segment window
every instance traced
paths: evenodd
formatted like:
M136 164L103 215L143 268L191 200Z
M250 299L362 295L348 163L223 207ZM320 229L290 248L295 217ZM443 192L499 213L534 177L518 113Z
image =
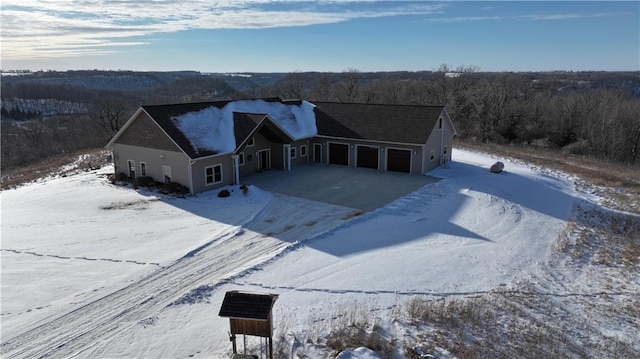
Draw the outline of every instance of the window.
M296 157L296 147L291 147L290 149L291 159L295 159Z
M146 165L146 163L144 162L140 162L141 176L147 176Z
M444 146L443 154L445 154L446 156L447 152L447 146Z
M253 136L247 143L246 147L251 147L255 146L255 139Z
M307 156L307 146L305 145L301 145L300 148L300 156L303 157Z
M242 153L239 153L238 161L238 165L241 166L243 166L245 163L245 157L244 152L240 152Z
M430 152L430 159L433 161L435 158L435 152L436 151L432 150Z
M437 128L442 129L442 118L439 118L439 127Z
M210 167L206 167L205 170L205 177L206 185L210 185L220 183L223 181L222 170L222 165L218 164Z

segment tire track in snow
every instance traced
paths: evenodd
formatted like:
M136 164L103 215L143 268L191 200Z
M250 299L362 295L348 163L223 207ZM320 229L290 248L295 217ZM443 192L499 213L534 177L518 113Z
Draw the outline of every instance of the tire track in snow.
M98 343L104 343L146 319L152 317L193 288L206 284L219 284L236 273L245 271L273 257L294 243L328 230L343 222L343 218L351 209L336 206L330 207L310 201L299 201L297 206L280 203L293 199L277 196L243 227L233 227L217 237L206 247L192 257L183 257L169 266L162 268L134 283L3 342L0 351L3 358L66 357L80 356ZM323 218L323 226L309 227L297 222L298 213L313 209L317 210L318 218ZM273 216L280 220L273 222L264 220ZM278 237L264 235L270 232L277 233Z
M118 263L127 263L141 265L151 265L163 268L159 263L149 262L142 262L134 260L117 259L107 258L94 258L83 256L63 256L51 254L43 254L35 252L29 251L23 251L11 249L0 249L0 252L4 251L19 254L24 254L31 255L39 257L45 257L58 259L69 260L74 260L97 261L102 261Z

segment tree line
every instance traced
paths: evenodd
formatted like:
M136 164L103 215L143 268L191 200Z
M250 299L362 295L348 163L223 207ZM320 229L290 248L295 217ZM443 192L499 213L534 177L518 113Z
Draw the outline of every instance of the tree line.
M453 68L443 65L438 71L419 73L389 73L382 77L352 69L339 74L305 73L299 72L288 74L277 84L259 89L255 96L279 96L285 98L304 98L315 101L435 105L445 105L461 139L486 143L511 144L560 149L569 153L631 164L637 163L640 156L640 73L628 73L483 73L474 66Z
M177 103L263 97L307 99L312 102L351 102L396 104L445 105L456 127L459 137L467 141L554 148L573 154L589 156L622 163L637 164L640 156L640 72L622 73L599 72L581 73L489 73L472 66L452 68L443 64L437 71L411 72L362 72L352 68L340 73L301 72L271 74L273 81L256 83L237 91L221 77L197 76L180 78L163 86L125 91L87 89L67 84L2 82L2 100L11 98L34 99L53 99L85 104L85 112L43 118L34 113L11 113L7 108L2 113L2 168L30 163L56 154L104 146L141 104ZM10 118L25 120L17 123Z

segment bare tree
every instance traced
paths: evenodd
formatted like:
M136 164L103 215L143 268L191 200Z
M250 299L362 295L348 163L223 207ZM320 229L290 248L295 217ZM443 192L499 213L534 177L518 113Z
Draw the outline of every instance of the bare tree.
M121 99L114 97L104 97L95 104L90 112L90 116L94 124L106 132L110 135L113 135L118 132L126 120L126 115L129 110L129 106Z
M315 81L311 90L311 100L323 102L327 102L333 100L333 82L331 74L324 73L317 77Z
M359 91L360 87L360 81L361 75L359 70L355 69L348 69L342 73L342 79L339 84L339 88L340 90L338 96L340 102L346 102L348 103L355 102L358 96Z
M290 99L304 99L308 97L309 93L309 86L310 78L309 74L304 72L296 71L297 72L290 73L283 78L279 87L283 97Z

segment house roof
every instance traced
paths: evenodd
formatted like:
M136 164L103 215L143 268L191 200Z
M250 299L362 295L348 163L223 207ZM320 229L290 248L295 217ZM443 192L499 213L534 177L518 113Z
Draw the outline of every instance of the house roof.
M146 112L186 155L193 159L223 153L231 153L239 150L254 133L260 133L273 142L285 143L317 135L338 138L356 139L411 144L424 144L444 111L444 106L396 105L352 103L318 102L313 104L300 100L282 100L278 98L242 100L143 106L110 142L113 144L140 111Z
M273 294L262 294L233 291L228 291L225 295L219 314L220 317L225 317L239 319L259 320L264 321L268 320L273 306L279 295Z
M423 144L427 142L428 138L442 113L444 106L404 105L349 103L315 102L316 125L318 130L318 135L333 137L416 144Z
M217 154L218 151L202 148L194 148L186 134L178 128L172 118L188 113L198 112L214 106L221 108L230 101L223 101L221 102L211 102L161 105L142 106L142 108L190 158L194 158Z
M262 114L258 114L242 113L235 112L233 115L234 125L234 133L235 137L236 147L237 148L241 147L242 143L246 140L255 129L258 124L263 121L266 115Z
M141 107L190 158L196 158L223 153L232 152L240 147L252 133L256 131L266 119L271 122L270 126L262 131L272 136L276 134L288 140L312 137L316 132L313 116L313 105L301 100L291 101L284 101L278 98L262 99L226 101L146 106Z

